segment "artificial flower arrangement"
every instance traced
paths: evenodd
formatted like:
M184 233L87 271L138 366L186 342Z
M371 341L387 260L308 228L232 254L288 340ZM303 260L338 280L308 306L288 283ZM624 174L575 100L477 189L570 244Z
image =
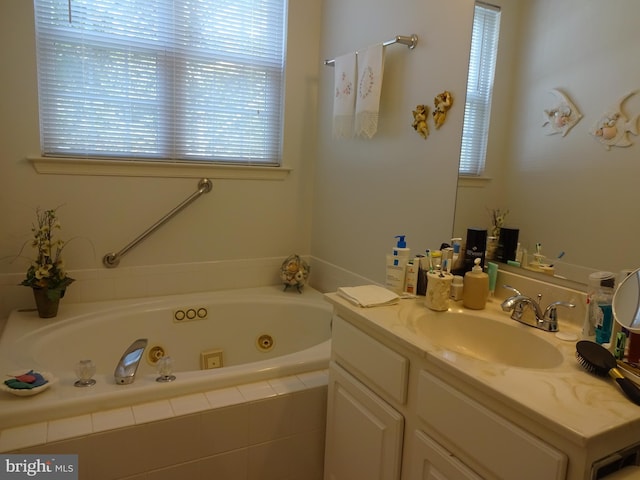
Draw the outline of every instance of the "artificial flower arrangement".
M66 243L60 239L55 239L54 231L62 229L57 218L55 209L44 210L36 209L37 224L32 226L33 237L32 246L37 250L37 257L27 271L26 277L20 284L37 289L45 289L49 299L53 301L63 298L66 288L75 280L68 276L64 268L62 253Z
M500 209L494 209L490 211L492 228L491 231L491 236L498 237L500 232L500 228L504 226L506 217L510 211L508 210L501 211Z

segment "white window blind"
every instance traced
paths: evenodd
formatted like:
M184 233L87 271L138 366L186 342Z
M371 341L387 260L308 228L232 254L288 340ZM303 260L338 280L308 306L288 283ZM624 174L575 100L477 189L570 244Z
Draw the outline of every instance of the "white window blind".
M34 0L37 44L41 139L42 155L61 156L275 165L280 164L284 81L286 0Z
M491 110L491 102L498 46L500 17L500 11L498 7L476 2L474 18L464 118L459 175L481 175L484 170Z

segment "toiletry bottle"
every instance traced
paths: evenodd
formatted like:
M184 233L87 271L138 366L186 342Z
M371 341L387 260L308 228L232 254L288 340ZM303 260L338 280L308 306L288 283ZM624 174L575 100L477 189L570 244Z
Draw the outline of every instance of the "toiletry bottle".
M467 236L464 259L464 271L467 272L472 270L475 261L478 257L480 260L480 265L481 269L484 268L484 264L487 241L487 229L468 228L467 231Z
M414 261L418 261L419 268L418 271L418 277L416 287L416 294L420 296L426 296L426 290L427 283L428 261L426 256L418 254Z
M410 248L408 248L405 239L406 235L399 235L394 238L398 238L397 245L393 249L393 257L402 257L405 259L405 263L409 262L410 254Z
M489 292L489 276L482 270L480 258L475 258L475 265L470 272L466 273L464 278L463 295L463 303L464 307L477 310L485 308Z
M600 344L609 343L612 329L613 316L612 313L612 300L614 291L615 279L615 275L610 272L596 272L589 275L587 291L587 301L586 316L583 328L583 337L591 337L595 334L595 341Z
M453 251L451 270L460 270L463 257L461 254L461 248L462 238L456 237L451 239L451 243Z
M640 334L636 333L629 332L628 340L627 362L636 364L640 362Z
M407 263L406 268L405 284L404 291L409 294L416 295L417 291L418 278L420 266L420 257L416 257Z
M492 298L495 291L499 267L497 263L493 262L487 262L487 272L489 279L489 294Z
M463 277L459 275L455 275L453 278L451 288L451 298L455 301L462 300L463 296Z
M406 271L407 265L409 261L410 249L406 247L405 236L403 235L394 237L398 239L397 245L393 249L392 254L387 255L385 287L399 294L403 293L405 289Z

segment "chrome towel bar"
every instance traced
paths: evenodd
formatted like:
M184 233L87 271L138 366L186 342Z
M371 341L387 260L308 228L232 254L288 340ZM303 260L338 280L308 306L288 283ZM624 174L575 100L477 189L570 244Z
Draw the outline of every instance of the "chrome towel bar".
M409 36L405 36L399 35L394 37L393 39L383 42L382 45L386 47L387 46L397 43L408 46L409 49L414 49L417 44L418 40L418 36L415 34ZM323 65L330 66L335 66L335 58L330 60L325 60Z
M198 190L159 220L126 246L116 253L108 253L103 258L103 263L106 268L114 268L118 266L121 258L123 256L136 246L156 230L181 211L203 194L211 191L213 187L210 179L202 178L198 184Z

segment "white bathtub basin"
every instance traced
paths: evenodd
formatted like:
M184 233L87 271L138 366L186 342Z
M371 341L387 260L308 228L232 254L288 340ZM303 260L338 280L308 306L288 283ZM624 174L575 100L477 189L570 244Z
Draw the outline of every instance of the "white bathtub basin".
M0 428L92 412L155 400L234 386L328 368L329 359L331 308L319 292L307 287L301 295L293 291L283 292L280 286L254 288L80 304L66 303L55 319L40 319L35 312L13 311L0 338L0 374L31 370L51 372L59 381L46 391L27 400L0 391ZM149 343L133 384L116 386L113 373L123 351L137 338L147 338ZM159 374L147 354L158 345L174 360L176 381L162 384L155 381ZM95 385L88 388L74 388L76 363L90 358L96 365ZM201 370L201 353L211 351L222 352L223 368ZM207 313L192 320L176 320L176 314L191 311ZM269 335L270 348L261 348L263 335Z

